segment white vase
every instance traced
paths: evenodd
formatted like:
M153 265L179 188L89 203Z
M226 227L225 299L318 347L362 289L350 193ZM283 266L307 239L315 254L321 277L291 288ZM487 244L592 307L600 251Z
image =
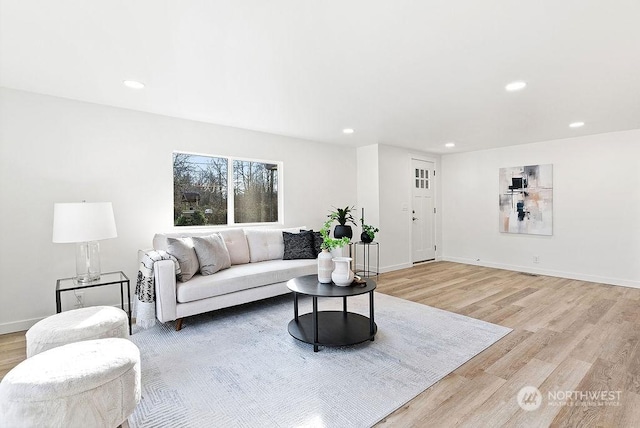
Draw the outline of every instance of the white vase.
M317 259L318 265L318 281L321 283L332 283L332 273L334 269L334 263L332 259L333 257L331 253L326 250L322 250Z
M335 267L331 276L334 283L339 286L346 286L350 285L353 281L354 277L354 273L350 269L350 263L353 258L347 257L337 257L332 259L335 264Z

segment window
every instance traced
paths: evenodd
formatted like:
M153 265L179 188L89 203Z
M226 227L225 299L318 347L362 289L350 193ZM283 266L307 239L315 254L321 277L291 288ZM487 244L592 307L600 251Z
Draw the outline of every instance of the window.
M218 225L242 223L262 223L279 221L280 196L278 191L280 178L280 162L266 162L182 153L173 153L174 192L174 226Z
M421 169L416 168L415 171L415 187L418 188L430 189L430 185L429 170Z

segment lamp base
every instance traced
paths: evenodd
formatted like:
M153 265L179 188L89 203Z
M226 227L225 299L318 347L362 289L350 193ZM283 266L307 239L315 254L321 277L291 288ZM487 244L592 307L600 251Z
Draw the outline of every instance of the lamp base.
M76 249L76 281L83 283L87 283L100 279L100 268L99 245L98 241L86 242L78 243Z

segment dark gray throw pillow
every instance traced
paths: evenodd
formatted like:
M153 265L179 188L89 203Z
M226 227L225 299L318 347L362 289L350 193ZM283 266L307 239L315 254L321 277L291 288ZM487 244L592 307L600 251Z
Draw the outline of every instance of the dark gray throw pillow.
M320 254L322 252L321 245L323 242L323 238L320 232L318 231L312 231L314 240L314 249L316 256Z
M299 233L295 233L283 232L284 252L283 260L304 259L314 259L317 257L315 252L313 232L309 231L304 231Z
M301 229L300 232L307 232L312 233L313 237L313 245L316 258L322 251L321 244L323 243L323 239L321 234L319 231L307 230Z

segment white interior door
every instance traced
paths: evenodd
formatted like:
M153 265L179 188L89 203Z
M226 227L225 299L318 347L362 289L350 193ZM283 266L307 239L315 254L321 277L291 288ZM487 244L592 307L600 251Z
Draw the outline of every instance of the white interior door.
M413 225L412 234L412 259L413 263L435 259L435 229L434 196L435 180L434 163L416 159L412 159L412 221Z

